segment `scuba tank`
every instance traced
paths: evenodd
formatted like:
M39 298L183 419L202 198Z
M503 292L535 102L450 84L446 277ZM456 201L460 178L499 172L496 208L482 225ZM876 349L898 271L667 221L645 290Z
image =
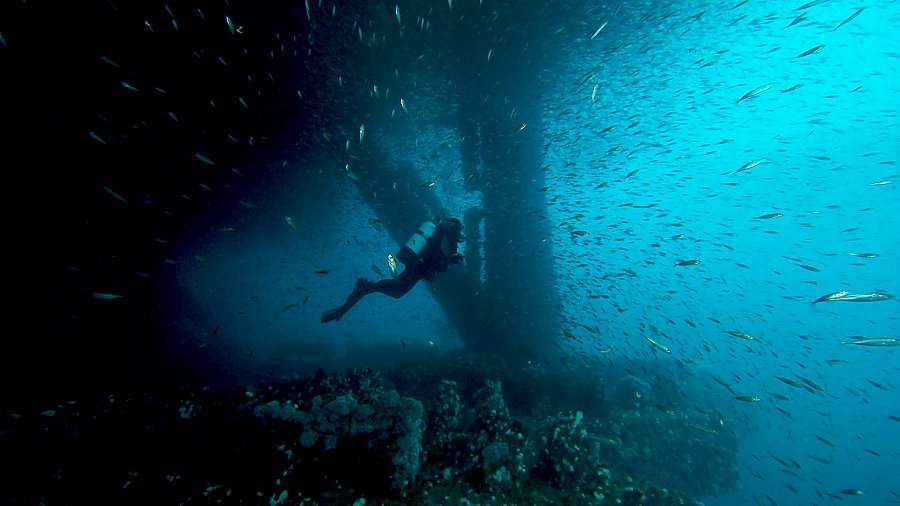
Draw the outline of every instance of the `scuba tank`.
M422 223L416 231L403 247L398 252L397 257L403 264L408 266L416 263L418 256L421 252L430 238L434 235L436 228L436 224L430 220Z

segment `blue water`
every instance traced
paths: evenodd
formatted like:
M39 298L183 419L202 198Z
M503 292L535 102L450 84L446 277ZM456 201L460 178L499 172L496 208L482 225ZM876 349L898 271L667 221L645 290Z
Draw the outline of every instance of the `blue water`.
M654 327L676 356L698 362L744 394L758 395L763 416L745 438L742 452L744 489L730 497L707 500L712 505L770 497L778 503L821 503L832 500L818 494L852 488L864 490L863 503L898 500L890 475L898 457L896 410L896 348L874 349L843 345L850 335L897 336L898 301L867 304L811 304L820 296L840 290L895 293L898 280L891 253L897 249L898 205L896 190L898 145L890 132L896 128L896 35L888 27L899 18L896 4L872 4L851 23L831 31L858 6L834 1L808 9L807 21L785 28L799 13L785 2L754 2L734 10L718 7L671 8L672 16L635 26L636 14L609 23L602 46L573 53L571 80L595 67L605 70L596 76L599 98L592 105L590 82L560 104L568 85L546 101L566 110L557 131L583 133L576 143L563 134L550 150L550 160L577 162L557 175L566 198L553 208L559 220L581 211L590 221L591 241L561 234L557 268L591 257L591 267L573 271L571 279L582 294L601 291L613 297L597 304L569 296L571 320L601 321L614 352L642 355L652 353L641 340L643 322ZM773 376L802 375L824 387L815 394L789 387ZM796 460L795 476L783 473L773 457ZM737 340L723 332L735 328L757 337L757 343ZM769 83L772 89L736 104L746 92ZM626 269L636 271L637 277L597 278ZM686 13L707 10L695 23L684 22ZM821 52L797 59L803 51L824 43ZM674 266L682 259L701 259L699 266ZM734 174L743 164L762 159L757 167ZM848 253L878 252L878 258L862 259ZM625 43L613 56L603 50L615 43ZM591 189L603 180L611 183L601 194ZM792 400L779 401L766 392L782 393ZM808 455L825 457L831 465L815 462ZM816 434L834 442L834 449L820 442ZM758 219L769 213L784 214L778 218ZM574 198L581 200L577 206L563 203ZM886 385L883 391L866 380Z

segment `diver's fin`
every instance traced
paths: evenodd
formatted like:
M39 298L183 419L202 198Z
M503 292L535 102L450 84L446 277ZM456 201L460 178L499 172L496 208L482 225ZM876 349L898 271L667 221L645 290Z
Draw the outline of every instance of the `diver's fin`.
M341 319L343 315L343 310L342 312L340 307L324 312L320 319L321 323L326 323L332 321L337 321Z

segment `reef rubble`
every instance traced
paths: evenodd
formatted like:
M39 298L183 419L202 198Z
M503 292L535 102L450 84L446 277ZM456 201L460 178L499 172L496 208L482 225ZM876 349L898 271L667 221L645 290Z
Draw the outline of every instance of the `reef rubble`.
M636 461L645 466L653 461L653 448L645 435L657 430L647 412L613 409L598 417L596 409L548 411L550 404L534 402L526 412L518 406L511 410L502 378L466 375L440 379L422 374L416 385L409 382L411 371L390 375L366 369L353 369L340 374L317 373L314 377L257 385L236 390L187 389L132 396L63 402L44 410L0 412L0 469L10 482L4 489L7 504L66 504L84 501L130 504L353 504L478 504L683 505L700 504L686 492L674 489L667 473L657 473L662 483L634 473ZM713 489L697 489L705 494L725 490L737 481L723 473ZM719 464L731 465L727 454ZM628 427L615 420L628 420Z

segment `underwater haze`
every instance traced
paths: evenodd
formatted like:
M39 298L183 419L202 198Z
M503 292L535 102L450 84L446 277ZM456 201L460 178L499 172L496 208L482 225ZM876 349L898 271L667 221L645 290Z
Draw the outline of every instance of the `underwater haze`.
M900 268L900 119L900 3L893 1L579 1L445 0L252 2L239 0L62 3L12 0L0 4L0 53L6 129L9 315L15 320L5 342L0 430L8 500L65 504L88 497L89 482L119 501L299 504L625 504L900 504L895 472L900 466ZM342 304L358 279L391 279L389 262L423 222L442 217L463 221L462 262L399 298L370 294L338 321L321 323L323 313ZM210 463L156 464L152 442L120 461L113 441L149 435L174 454L208 444ZM110 460L92 479L72 470L96 440ZM84 421L109 416L114 396L127 414L89 428Z

